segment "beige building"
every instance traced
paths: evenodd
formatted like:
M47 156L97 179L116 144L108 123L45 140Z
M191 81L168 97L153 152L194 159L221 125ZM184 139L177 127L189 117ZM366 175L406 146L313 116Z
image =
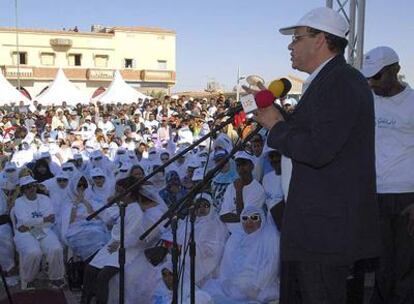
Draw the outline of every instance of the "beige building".
M92 26L91 32L59 31L32 29L19 29L17 33L14 28L0 28L0 67L4 75L17 88L17 80L19 75L21 87L25 88L33 98L41 92L54 78L59 67L63 68L66 75L78 88L91 95L100 87L106 88L112 80L114 70L119 70L127 83L144 93L148 93L152 91L167 91L175 84L176 56L176 35L174 31L166 29L143 27L115 27L107 28L100 26Z

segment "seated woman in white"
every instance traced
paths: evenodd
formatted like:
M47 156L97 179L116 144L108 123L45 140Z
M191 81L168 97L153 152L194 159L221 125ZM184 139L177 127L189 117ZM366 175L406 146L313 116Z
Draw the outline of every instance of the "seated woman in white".
M62 239L73 251L75 255L85 261L104 246L110 238L110 235L103 221L98 217L90 221L86 221L86 217L94 211L92 206L90 189L86 177L83 175L77 175L70 180L68 196L63 204L61 213L62 215L62 226L61 231L62 235Z
M140 235L150 227L163 215L166 210L166 206L153 185L148 184L140 187L134 191L139 205L143 213L141 231L134 235L138 253L125 270L125 303L137 303L144 304L149 303L154 291L157 275L156 269L146 258L144 252L146 248L154 247L161 238L162 234L166 232L162 222L143 242L139 240ZM117 275L110 282L110 293L108 303L118 303L118 292L119 276Z
M15 264L14 255L15 257L15 252L13 240L13 234L11 225L9 209L11 206L10 201L12 198L15 187L12 183L8 182L6 177L0 175L0 265L4 272L10 272L14 268Z
M69 177L64 171L60 171L56 176L41 183L46 187L48 194L54 209L55 217L55 226L54 224L53 229L60 238L61 234L61 212L62 204L68 196L69 184Z
M62 280L64 275L63 250L61 245L56 235L51 228L55 220L55 216L52 204L50 200L47 196L36 193L37 183L30 175L20 178L19 182L23 196L17 199L15 203L14 212L16 221L15 242L16 248L19 253L22 287L26 288L28 284L34 280L39 271L42 255L46 255L46 260L48 264L48 275L52 283L59 286L63 284Z
M229 235L228 229L223 222L221 222L217 213L214 209L213 200L209 193L204 192L199 194L195 197L195 216L196 214L195 227L196 257L196 284L201 288L204 282L213 277L220 264L226 242ZM186 246L190 236L190 224L186 225L184 221L180 221L178 236L178 241L183 250ZM189 253L187 251L185 264L189 267L190 263Z
M91 185L89 194L92 206L95 211L99 209L108 203L109 198L114 195L115 191L115 186L112 182L108 182L105 173L99 168L93 168L90 172L91 181ZM98 215L109 227L113 226L119 215L119 209L117 205L114 205L104 210Z
M208 281L202 289L209 293L213 298L216 303L224 304L243 303L267 303L273 300L277 300L279 296L278 275L279 251L279 237L278 232L272 221L267 218L262 208L251 205L245 208L241 214L241 220L242 230L231 235L227 242L220 268L219 278Z

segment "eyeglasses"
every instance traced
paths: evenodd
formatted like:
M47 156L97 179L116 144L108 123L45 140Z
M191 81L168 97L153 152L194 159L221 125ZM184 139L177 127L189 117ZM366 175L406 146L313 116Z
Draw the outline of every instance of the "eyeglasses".
M301 40L302 38L307 37L315 37L315 34L313 33L307 33L309 34L296 35L292 35L292 43L295 43Z
M250 219L250 220L254 222L258 222L260 219L260 215L256 214L252 214L254 215L246 216L242 216L241 218L243 222L245 222Z

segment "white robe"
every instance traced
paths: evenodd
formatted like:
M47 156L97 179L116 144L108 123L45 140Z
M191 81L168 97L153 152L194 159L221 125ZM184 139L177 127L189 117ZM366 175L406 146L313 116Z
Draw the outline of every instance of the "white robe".
M64 274L63 250L58 238L51 228L52 224L44 222L43 218L54 213L52 204L47 196L38 194L36 199L33 201L28 200L24 195L16 200L14 208L14 213L16 220L16 228L22 226L33 227L44 230L44 237L38 239L30 231L22 233L16 229L14 238L16 247L19 254L20 264L20 275L23 281L30 282L34 280L39 271L40 264L42 259L42 255L45 255L49 266L48 271L49 279L53 280L62 279Z
M279 234L272 221L265 216L262 208L258 208L254 206L248 206L243 210L242 215L250 215L259 213L262 220L261 227L256 231L250 234L245 233L243 229L231 235L226 245L220 268L220 273L217 279L209 280L202 289L206 291L213 297L216 303L266 303L279 299L279 289L277 277L279 271L278 267L279 263Z

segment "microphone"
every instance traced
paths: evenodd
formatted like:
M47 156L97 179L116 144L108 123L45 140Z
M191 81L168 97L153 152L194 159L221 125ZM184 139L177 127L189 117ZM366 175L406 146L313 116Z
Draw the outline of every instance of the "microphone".
M269 106L273 103L275 99L285 97L292 87L291 82L286 78L280 78L272 81L269 85L267 90L262 90L258 92L254 95L253 94L249 94L240 98L240 104L230 109L225 112L219 114L214 118L219 119L223 117L228 116L232 117L239 113L243 111L247 114L253 112L259 108L264 108Z

